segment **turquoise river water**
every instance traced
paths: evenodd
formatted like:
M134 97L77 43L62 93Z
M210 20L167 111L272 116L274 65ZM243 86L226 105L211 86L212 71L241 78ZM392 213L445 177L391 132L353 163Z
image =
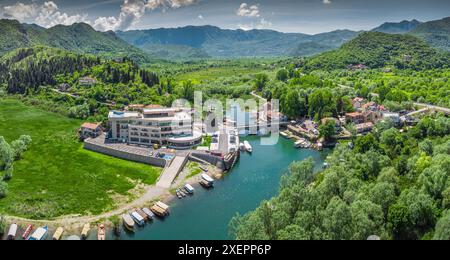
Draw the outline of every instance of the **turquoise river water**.
M263 200L268 199L276 195L278 191L280 178L286 171L291 162L313 157L316 163L317 170L321 167L328 153L327 151L321 152L313 150L305 150L295 149L292 141L280 137L278 144L271 146L261 146L259 137L244 138L252 144L254 150L252 154L242 153L240 160L230 172L221 180L215 181L215 188L208 190L196 186L195 195L181 200L175 199L171 204L171 214L165 220L156 220L142 228L137 229L133 234L122 232L120 239L127 240L139 239L150 240L162 239L167 240L223 240L228 239L228 225L231 219L237 212L244 214L255 209ZM109 239L113 236L110 232Z

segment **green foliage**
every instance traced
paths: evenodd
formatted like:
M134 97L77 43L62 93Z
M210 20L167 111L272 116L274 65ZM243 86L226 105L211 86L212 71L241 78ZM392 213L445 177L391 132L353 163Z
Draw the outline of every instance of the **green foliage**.
M5 181L1 180L0 181L0 199L1 199L7 196L8 192L8 185Z
M265 74L256 74L254 78L254 87L257 91L261 92L265 87L269 80L268 76Z
M441 53L435 50L419 39L413 36L396 34L388 34L377 32L365 32L360 34L356 38L345 44L337 50L323 53L314 57L306 62L306 67L311 70L324 69L330 70L335 69L345 69L348 65L363 64L370 68L381 68L387 66L393 66L400 69L404 69L409 68L418 70L421 69L444 68L448 67L450 55L447 53Z
M4 234L6 231L6 221L4 217L0 215L0 236Z
M328 141L332 139L336 134L336 126L334 121L332 120L327 120L325 124L320 125L319 128L320 137L322 137L326 140Z
M262 203L256 210L245 215L235 217L230 225L230 231L238 239L330 239L334 240L347 239L366 239L371 235L376 235L384 239L428 239L434 235L434 239L447 239L449 234L448 211L450 197L448 175L450 171L450 158L445 149L435 149L431 157L424 153L418 156L419 144L425 139L409 140L406 133L401 133L394 129L387 129L376 135L368 135L357 139L355 149L351 150L345 146L338 146L327 160L329 167L318 174L313 174L310 160L293 163L288 172L281 182L279 194L267 202ZM412 162L405 170L407 177L396 170L398 162L405 159ZM439 131L430 131L435 134L426 135L431 144L438 143L442 138ZM448 117L423 118L421 123L425 125L428 120L448 122ZM422 127L418 125L412 129Z

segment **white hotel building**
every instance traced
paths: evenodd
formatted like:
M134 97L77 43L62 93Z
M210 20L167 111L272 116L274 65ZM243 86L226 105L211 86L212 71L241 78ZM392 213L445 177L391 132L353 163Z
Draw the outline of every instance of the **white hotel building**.
M124 142L131 144L144 145L150 146L156 144L178 149L187 149L201 144L202 140L202 135L201 131L194 130L193 125L193 121L191 113L185 112L180 109L174 108L156 108L152 109L144 109L140 112L128 111L111 111L109 114L110 131L108 137L109 141Z

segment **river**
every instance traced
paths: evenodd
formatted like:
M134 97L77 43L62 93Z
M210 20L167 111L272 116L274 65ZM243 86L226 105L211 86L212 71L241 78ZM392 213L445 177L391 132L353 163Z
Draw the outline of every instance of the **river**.
M317 170L321 167L328 151L321 152L310 150L301 150L293 148L293 141L285 139L280 137L278 144L271 146L260 146L260 137L248 137L243 140L248 140L254 148L253 154L242 153L240 160L230 172L221 180L216 181L214 189L206 190L200 187L196 188L195 195L181 200L175 199L171 205L171 214L164 220L156 220L142 228L138 228L134 234L123 232L120 239L127 240L139 239L148 240L223 240L228 239L228 225L230 220L237 212L244 214L255 209L263 200L271 198L277 194L281 175L286 172L287 168L291 162L305 159L311 157L315 159Z

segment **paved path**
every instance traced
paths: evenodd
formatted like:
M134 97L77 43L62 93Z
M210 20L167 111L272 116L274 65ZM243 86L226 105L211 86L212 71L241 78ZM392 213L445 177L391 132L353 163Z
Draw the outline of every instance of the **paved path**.
M156 185L158 187L167 189L171 187L172 184L184 166L187 158L182 156L176 156L173 160L169 167L166 167L163 171Z

